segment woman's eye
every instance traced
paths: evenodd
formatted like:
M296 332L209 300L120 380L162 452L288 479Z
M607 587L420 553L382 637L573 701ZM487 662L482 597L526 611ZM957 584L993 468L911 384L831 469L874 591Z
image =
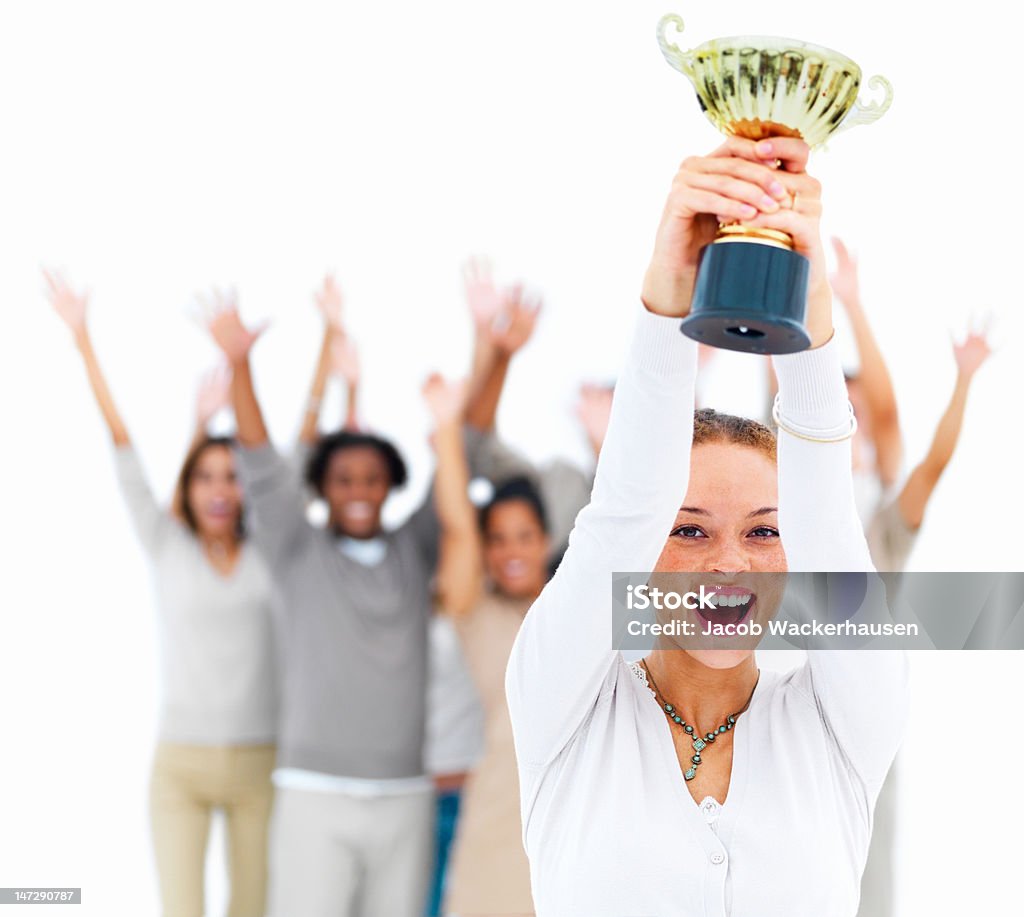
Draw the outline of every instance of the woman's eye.
M779 533L777 529L769 526L761 526L754 529L750 534L755 537L779 537Z
M693 525L682 525L675 528L671 534L674 536L679 536L685 538L701 538L706 537L705 533L697 526Z

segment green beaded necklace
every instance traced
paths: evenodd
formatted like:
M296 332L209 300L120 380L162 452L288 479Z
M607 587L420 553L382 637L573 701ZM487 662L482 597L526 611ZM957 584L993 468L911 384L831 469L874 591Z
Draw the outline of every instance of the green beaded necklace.
M701 751L715 741L717 735L723 734L732 730L738 718L749 706L756 688L760 672L758 668L758 677L747 701L739 711L726 717L725 722L716 729L705 734L703 738L695 732L695 727L683 721L675 706L667 701L660 691L646 662L641 661L655 695L663 711L670 721L681 727L686 734L693 739L694 754L691 758L691 766L683 773L686 781L692 780L696 775L696 769L702 762Z

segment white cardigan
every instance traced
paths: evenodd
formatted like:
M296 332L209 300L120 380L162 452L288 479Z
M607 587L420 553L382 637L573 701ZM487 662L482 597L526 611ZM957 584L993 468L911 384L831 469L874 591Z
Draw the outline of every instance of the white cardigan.
M898 747L907 709L907 656L901 651L815 651L804 666L786 675L763 670L750 706L734 728L734 759L728 796L723 806L697 807L684 782L666 718L644 682L611 646L612 572L653 569L688 487L697 346L679 332L678 321L642 312L626 366L619 379L591 502L579 515L564 561L525 619L509 661L506 685L518 759L524 836L538 917L852 917L856 912L875 799ZM821 445L780 432L778 449L780 529L790 571L872 570L870 558L854 505L849 441ZM782 421L800 429L835 434L849 423L848 401L836 347L831 343L812 351L776 358Z

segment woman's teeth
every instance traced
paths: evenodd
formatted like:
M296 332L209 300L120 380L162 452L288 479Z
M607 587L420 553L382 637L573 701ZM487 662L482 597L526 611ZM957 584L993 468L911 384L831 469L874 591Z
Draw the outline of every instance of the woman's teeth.
M751 593L731 595L716 594L708 600L717 607L734 607L742 605L747 605L752 597Z
M697 614L706 621L715 624L738 624L744 620L753 613L756 596L750 592L738 592L731 589L727 592L718 592L708 597L709 602L715 610L713 611L697 608Z

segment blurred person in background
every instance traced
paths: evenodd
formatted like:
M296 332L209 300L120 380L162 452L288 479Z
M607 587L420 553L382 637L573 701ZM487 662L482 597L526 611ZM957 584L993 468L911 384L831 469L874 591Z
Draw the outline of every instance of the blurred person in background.
M266 554L284 613L284 665L279 767L273 776L278 792L272 821L270 907L272 917L337 915L421 917L426 900L431 860L434 799L423 761L428 628L440 533L433 495L396 531L384 530L380 516L388 495L407 481L406 465L392 443L372 434L344 431L320 437L310 455L306 481L325 500L330 515L324 528L306 522L303 489L270 443L253 384L248 356L260 333L244 327L234 302L221 296L207 315L209 331L233 369L232 397L238 425L239 459L252 507L254 538ZM441 447L453 424L461 451L459 415L438 417L437 488L444 486L448 450Z
M950 402L938 424L927 454L902 481L901 474L903 447L896 397L890 374L861 299L858 263L841 239L832 238L837 267L830 277L832 289L844 308L853 331L859 362L858 372L847 375L847 392L859 422L852 446L855 496L875 568L881 572L902 573L915 546L930 498L953 455L960 435L971 381L991 352L984 333L969 332L963 342L952 347L958 373ZM860 917L891 917L896 883L894 856L898 843L898 792L900 769L898 755L878 798L870 852L861 887Z
M427 917L439 916L448 861L448 854L457 819L462 786L480 756L483 740L483 711L454 629L447 615L433 613L429 624L427 716L423 766L433 783L436 804L435 823L434 863L426 912ZM343 295L334 275L328 274L313 299L323 320L323 333L296 448L290 458L302 480L312 450L320 439L323 403L329 381L334 377L345 385L346 404L341 430L355 433L371 431L362 419L359 401L361 389L361 368L357 347L344 322ZM308 490L311 500L319 500L314 490Z
M589 501L594 473L560 459L537 467L504 442L496 433L495 426L500 401L513 359L529 343L536 328L541 303L524 295L522 284L499 290L495 283L489 262L478 257L466 263L463 273L465 293L473 324L474 346L470 380L470 395L466 413L466 440L474 470L494 483L516 477L527 477L538 491L548 519L552 567L556 565L564 550L577 513ZM612 386L585 384L580 387L576 413L595 458L599 453L607 427L612 395Z
M887 367L861 301L857 262L840 239L832 239L838 266L830 278L833 291L844 307L853 330L859 361L859 370L847 379L847 389L860 425L853 444L853 462L858 509L864 524L874 563L880 572L903 572L913 548L931 498L940 479L952 459L962 428L970 387L977 371L992 353L986 338L987 329L969 330L962 343L952 345L957 374L949 404L940 419L925 457L901 481L902 441L895 391Z
M527 478L519 478L498 484L489 502L477 513L463 487L452 487L446 494L445 514L463 521L454 529L461 537L444 539L438 586L440 608L452 618L485 709L484 755L466 783L442 913L460 915L533 915L528 862L523 847L515 752L504 687L504 674L511 648L527 610L539 594L548 578L550 544L546 516L539 494Z
M210 821L215 809L225 813L230 887L229 917L263 917L265 904L267 830L271 809L277 703L269 574L259 552L245 536L242 491L237 479L231 439L207 436L206 424L227 401L228 377L222 372L206 379L199 393L195 436L180 472L170 513L158 506L103 375L87 327L87 297L74 291L58 274L44 272L50 303L74 335L95 400L113 438L116 474L139 539L151 562L157 598L163 690L159 732L150 785L150 814L163 917L201 917L204 913L204 878Z
M464 915L533 914L528 865L523 849L514 750L504 691L504 672L511 647L527 609L543 587L576 515L589 494L590 476L565 462L536 469L497 438L494 429L498 406L513 356L528 343L536 326L539 304L525 300L521 285L499 293L486 262L476 258L466 265L463 280L475 330L469 401L466 407L466 437L476 471L488 478L495 489L478 516L468 496L468 464L464 484L447 490L444 512L463 523L448 528L460 536L443 539L437 588L439 609L454 624L486 715L483 757L465 781L441 913ZM593 450L599 452L610 405L610 393L597 387L585 387L580 412ZM560 509L559 548L554 558L544 501L534 481L540 481Z

